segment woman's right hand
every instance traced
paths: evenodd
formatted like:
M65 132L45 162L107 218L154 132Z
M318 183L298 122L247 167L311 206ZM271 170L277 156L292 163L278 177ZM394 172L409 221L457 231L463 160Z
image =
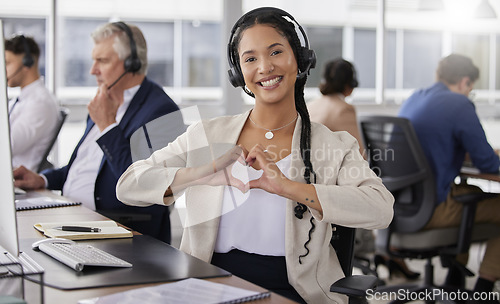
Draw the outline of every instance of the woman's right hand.
M244 183L240 180L232 175L232 168L235 163L238 162L246 166L245 160L248 152L244 147L237 145L221 156L215 160L209 165L204 166L204 172L212 170L213 171L198 181L202 184L214 186L226 185L233 186L237 188L244 193L248 190L248 185Z
M167 196L185 189L191 186L200 185L220 186L225 185L233 186L245 193L249 188L248 184L244 183L232 175L232 167L237 161L245 165L245 159L248 153L248 152L244 147L237 145L218 158L211 162L199 167L191 168L183 168L178 171L174 180L170 187L165 194Z

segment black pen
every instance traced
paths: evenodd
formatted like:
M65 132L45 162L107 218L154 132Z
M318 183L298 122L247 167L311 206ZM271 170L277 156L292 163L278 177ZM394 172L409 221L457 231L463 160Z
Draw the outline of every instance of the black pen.
M79 232L99 232L102 230L99 228L84 227L78 226L61 226L60 227L56 227L52 228L55 229L64 231Z

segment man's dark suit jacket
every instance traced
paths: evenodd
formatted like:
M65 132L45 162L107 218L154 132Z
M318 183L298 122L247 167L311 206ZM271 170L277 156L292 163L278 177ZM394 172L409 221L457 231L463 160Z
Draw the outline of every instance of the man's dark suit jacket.
M148 207L134 207L125 205L116 199L116 184L120 176L132 163L130 141L131 135L138 129L150 121L177 110L178 115L169 115L173 119L177 119L179 124L183 124L182 116L177 106L161 87L145 78L130 104L118 126L110 130L96 141L104 153L95 184L94 196L96 207L96 211L117 221L137 231L154 237L169 243L171 238L169 213L167 207L156 205ZM74 150L68 164L62 168L46 170L42 172L48 180L48 189L55 190L62 190L70 168L77 154L79 147L95 123L88 117L85 133Z

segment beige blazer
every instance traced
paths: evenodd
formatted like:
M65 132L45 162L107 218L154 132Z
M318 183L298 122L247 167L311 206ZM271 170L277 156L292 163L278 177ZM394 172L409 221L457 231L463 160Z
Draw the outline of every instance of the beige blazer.
M386 228L392 220L393 212L393 198L360 155L357 141L346 132L332 132L322 125L312 123L312 163L317 176L315 187L323 212L322 217L317 211L306 212L303 219L297 219L294 215L295 202L289 201L286 209L285 248L289 282L308 303L347 303L346 297L329 291L330 285L337 280L344 276L335 252L329 243L332 235L331 223L352 227L370 229ZM117 195L119 200L129 205L146 206L153 204L171 204L179 196L164 198L164 194L172 182L179 168L201 166L222 154L235 145L250 112L241 115L221 117L191 125L186 132L166 147L156 152L148 159L133 163L121 177L117 185ZM194 186L185 191L186 215L180 249L185 252L210 263L217 237L224 187ZM301 127L300 115L294 130L292 144L291 179L302 182L304 165L299 152ZM316 226L309 244L310 253L299 264L299 255L305 254L304 244L308 239L311 215L314 217Z

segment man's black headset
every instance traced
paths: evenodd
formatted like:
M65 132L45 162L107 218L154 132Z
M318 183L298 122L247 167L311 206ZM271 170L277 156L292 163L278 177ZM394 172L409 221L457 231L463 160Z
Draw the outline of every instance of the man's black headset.
M236 53L233 48L233 41L235 33L242 23L249 15L253 14L270 12L274 12L281 15L283 18L287 17L289 22L294 23L296 28L298 28L304 39L305 46L302 45L298 55L305 59L301 67L299 67L299 72L297 75L297 79L303 78L309 74L310 69L314 68L316 64L316 56L314 51L310 49L308 40L304 30L290 14L283 10L272 7L261 7L248 12L245 14L236 22L231 31L228 46L228 60L230 69L228 70L229 82L235 87L245 87L245 82L238 61L234 56Z
M129 72L134 73L140 70L140 69L142 65L140 60L137 54L137 49L135 41L131 30L130 27L123 22L119 21L120 22L113 22L112 24L120 29L126 33L129 39L131 53L130 54L124 61L124 68L126 72Z
M21 40L22 45L23 43L24 55L22 61L22 65L13 73L11 75L7 75L7 81L11 80L11 79L22 71L23 67L27 67L29 68L33 66L35 61L31 53L31 51L27 40L25 36L23 35L18 35L20 36L16 36Z
M22 42L24 50L24 56L22 60L23 67L24 66L29 67L33 66L34 62L33 56L32 56L28 42L25 36L23 35L19 35L19 37Z

